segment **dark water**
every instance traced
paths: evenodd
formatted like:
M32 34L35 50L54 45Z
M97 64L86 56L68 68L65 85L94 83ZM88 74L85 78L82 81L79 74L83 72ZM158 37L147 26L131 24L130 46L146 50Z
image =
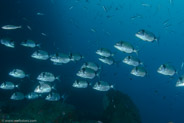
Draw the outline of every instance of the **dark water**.
M39 73L45 71L49 71L57 75L61 75L61 82L56 82L56 88L60 94L69 94L68 102L83 110L99 111L102 108L98 101L105 93L96 91L90 88L83 90L72 88L73 81L77 78L76 73L84 61L93 61L102 65L103 71L101 74L101 80L107 81L114 84L115 88L129 95L137 106L140 112L143 123L165 123L172 121L175 123L184 123L183 112L184 96L182 87L178 88L175 87L178 75L171 78L158 74L156 71L160 64L167 63L172 63L179 71L183 58L183 51L184 42L183 33L184 21L182 5L184 4L182 1L172 1L167 0L163 1L156 0L152 1L140 0L131 0L127 1L123 0L41 0L34 0L30 1L26 0L5 0L0 1L0 26L9 24L16 25L22 25L23 29L8 31L0 29L0 38L9 37L14 39L17 44L27 39L31 39L41 43L41 49L48 51L51 54L57 52L61 52L65 53L74 52L82 54L86 59L76 63L70 63L60 66L55 66L49 61L40 61L29 57L35 49L26 48L18 45L13 49L0 45L0 54L1 58L0 63L0 81L13 81L16 83L21 83L19 91L27 93L33 90L37 84L36 78ZM144 62L149 75L144 78L135 77L130 74L131 67L121 63L117 65L109 66L98 61L98 57L94 52L101 47L110 49L115 54L114 58L118 61L122 60L127 54L117 51L112 45L121 40L131 42L139 51L138 57ZM146 29L151 31L160 38L159 46L156 42L152 43L141 41L135 37L135 33L140 29ZM8 76L9 71L15 68L23 69L27 73L31 75L31 81L28 79L21 80L12 78ZM10 95L16 90L10 91L0 90L0 101L9 100ZM45 16L36 16L37 12L45 13ZM27 29L27 24L31 27L32 31ZM40 35L42 33L48 34L46 36ZM165 27L165 23L171 26ZM99 79L95 78L94 82ZM182 74L181 70L178 74Z

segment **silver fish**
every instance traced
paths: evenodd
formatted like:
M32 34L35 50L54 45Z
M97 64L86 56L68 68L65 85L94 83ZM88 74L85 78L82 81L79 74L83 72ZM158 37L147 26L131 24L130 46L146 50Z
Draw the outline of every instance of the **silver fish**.
M46 14L38 12L36 14L39 16L44 16Z
M85 57L81 55L76 53L70 53L69 56L71 61L79 61Z
M31 48L40 47L40 44L35 43L33 40L24 40L26 41L20 43L22 44L20 45Z
M132 75L140 77L144 77L148 74L147 73L144 67L140 66L137 66L133 68L131 72Z
M15 100L23 100L24 98L24 94L20 92L17 92L13 93L11 97L10 98L10 99Z
M125 53L131 53L136 52L134 53L138 54L138 52L133 46L133 45L128 42L122 41L118 42L114 45L115 48Z
M59 101L61 99L60 94L52 92L51 94L50 92L50 94L46 96L45 100L50 101Z
M47 93L51 92L52 89L56 89L53 87L52 88L49 84L43 83L41 83L35 88L34 92L39 93Z
M111 89L112 88L114 88L114 86L109 84L106 82L102 81L98 81L98 83L97 81L93 87L93 89L100 91L107 91Z
M179 77L176 83L176 87L183 87L184 85L184 75L183 75Z
M30 100L39 98L41 95L38 95L40 94L33 92L31 92L24 97Z
M108 49L104 48L100 48L100 49L96 51L96 55L97 54L101 56L106 57L114 56L113 52L112 54L111 51Z
M1 39L1 44L7 46L5 47L15 48L15 44L13 40L5 38L3 39Z
M135 35L136 37L144 41L150 42L157 41L158 41L158 39L153 33L143 29L139 30Z
M49 72L42 72L42 74L41 72L39 76L38 74L37 80L45 82L52 82L56 80L60 80L60 78L59 77L55 77L54 74L53 74Z
M18 88L20 86L13 84L15 83L9 82L3 82L0 86L1 89L10 90L15 89L13 88Z
M75 80L75 81L72 86L76 88L86 88L90 85L92 84L85 80Z
M177 69L173 68L175 67L169 64L163 64L158 68L157 72L163 75L171 76L175 75L177 71L175 70Z
M139 59L133 56L128 56L124 58L122 62L129 65L134 66L138 66L143 64Z
M34 52L31 56L33 58L41 60L47 60L49 57L48 52L42 50L38 50Z
M29 77L29 75L26 75L23 70L19 69L13 69L10 73L9 71L9 75L16 78L22 78Z
M92 79L96 77L97 76L99 76L100 72L97 72L92 69L88 68L84 68L80 70L79 70L77 74L76 75L83 78Z
M113 58L111 57L101 57L97 59L101 60L100 61L106 64L111 65L115 64L115 62Z
M22 28L22 26L10 25L5 25L1 27L2 29L9 30L13 30L17 29Z
M89 68L95 70L93 71L97 71L101 69L101 68L102 67L97 64L93 62L86 62L82 65L81 69L84 68Z
M57 53L53 55L52 55L50 59L54 64L55 65L60 65L68 63L72 60L71 59L69 55L62 53Z

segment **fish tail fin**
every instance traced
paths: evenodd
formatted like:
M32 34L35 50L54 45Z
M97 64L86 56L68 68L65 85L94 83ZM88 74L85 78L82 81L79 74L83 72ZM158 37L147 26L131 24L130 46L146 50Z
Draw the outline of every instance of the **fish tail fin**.
M51 89L56 90L56 88L54 84L51 88Z
M155 40L159 46L160 39L160 37L159 35L156 39L155 37Z
M42 97L42 94L38 94L39 97Z
M118 53L116 52L114 52L110 55L113 56L114 56Z
M41 44L36 44L37 47L41 48Z
M84 59L85 57L81 55L81 59Z
M14 86L16 87L14 88L19 88L19 84L18 84Z
M100 78L100 75L101 71L97 71L96 74L96 76Z
M182 70L184 66L184 62L182 62L180 69Z
M134 50L134 51L138 57L139 51L140 50Z
M61 81L60 78L60 76L57 76L55 79L59 81Z
M145 66L143 62L140 62L140 65Z
M100 65L98 69L102 70L100 69L102 69L102 65Z
M22 28L21 24L19 27L18 25L18 28Z
M114 85L110 85L110 88L114 88Z
M26 74L25 77L30 78L30 74Z

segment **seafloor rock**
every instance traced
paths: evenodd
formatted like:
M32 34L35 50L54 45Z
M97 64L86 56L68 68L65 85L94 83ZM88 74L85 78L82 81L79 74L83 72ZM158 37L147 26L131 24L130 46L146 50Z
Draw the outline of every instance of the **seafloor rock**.
M17 108L20 109L16 111L14 110L13 109L11 113L11 108L8 108L9 112L4 112L0 111L0 118L6 120L16 120L20 119L27 120L34 120L38 122L39 123L141 123L139 113L136 107L131 100L127 95L123 94L119 91L112 90L107 92L103 99L99 100L99 103L103 103L103 105L104 109L99 113L96 112L92 113L89 111L91 113L83 113L79 108L78 110L72 105L66 103L62 103L62 101L55 102L51 102L39 99L40 100L35 100L23 103L27 105L25 105L20 108L20 105ZM100 116L96 116L96 114L100 114ZM16 102L20 103L21 105L21 102ZM7 105L5 108L7 109Z
M59 102L61 101L55 102L48 102L44 100L36 100L29 102L22 110L12 113L6 114L2 114L5 116L0 116L5 120L13 120L11 119L15 120L19 119L30 120L34 120L39 123L51 123L56 122L60 123L61 122L66 123L70 123L70 121L73 121L76 117L75 112L75 108L71 105L65 103ZM8 119L7 117L8 115Z
M119 91L112 90L108 92L107 91L106 97L105 95L103 101L104 106L103 121L105 123L141 123L141 118L140 118L138 110L134 104L131 100L127 95L123 94Z

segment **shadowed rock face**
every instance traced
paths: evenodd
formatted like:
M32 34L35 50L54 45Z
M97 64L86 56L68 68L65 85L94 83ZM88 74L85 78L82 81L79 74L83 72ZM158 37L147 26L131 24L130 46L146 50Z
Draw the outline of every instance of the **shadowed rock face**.
M141 123L141 118L140 118L138 110L134 104L128 96L120 92L121 91L109 90L111 91L107 92L106 96L104 96L103 102L104 106L103 121L106 123Z
M103 108L101 112L94 112L88 111L90 112L84 112L79 109L77 109L72 105L65 103L60 102L62 101L54 102L48 102L44 100L36 100L26 103L28 104L24 106L20 109L14 112L5 113L1 112L0 114L0 118L7 119L24 119L35 120L38 122L42 122L49 123L53 122L64 123L141 123L141 120L138 111L136 107L128 96L120 92L121 91L109 90L101 100L99 100L99 104L103 102ZM8 110L11 110L12 112L12 108Z

